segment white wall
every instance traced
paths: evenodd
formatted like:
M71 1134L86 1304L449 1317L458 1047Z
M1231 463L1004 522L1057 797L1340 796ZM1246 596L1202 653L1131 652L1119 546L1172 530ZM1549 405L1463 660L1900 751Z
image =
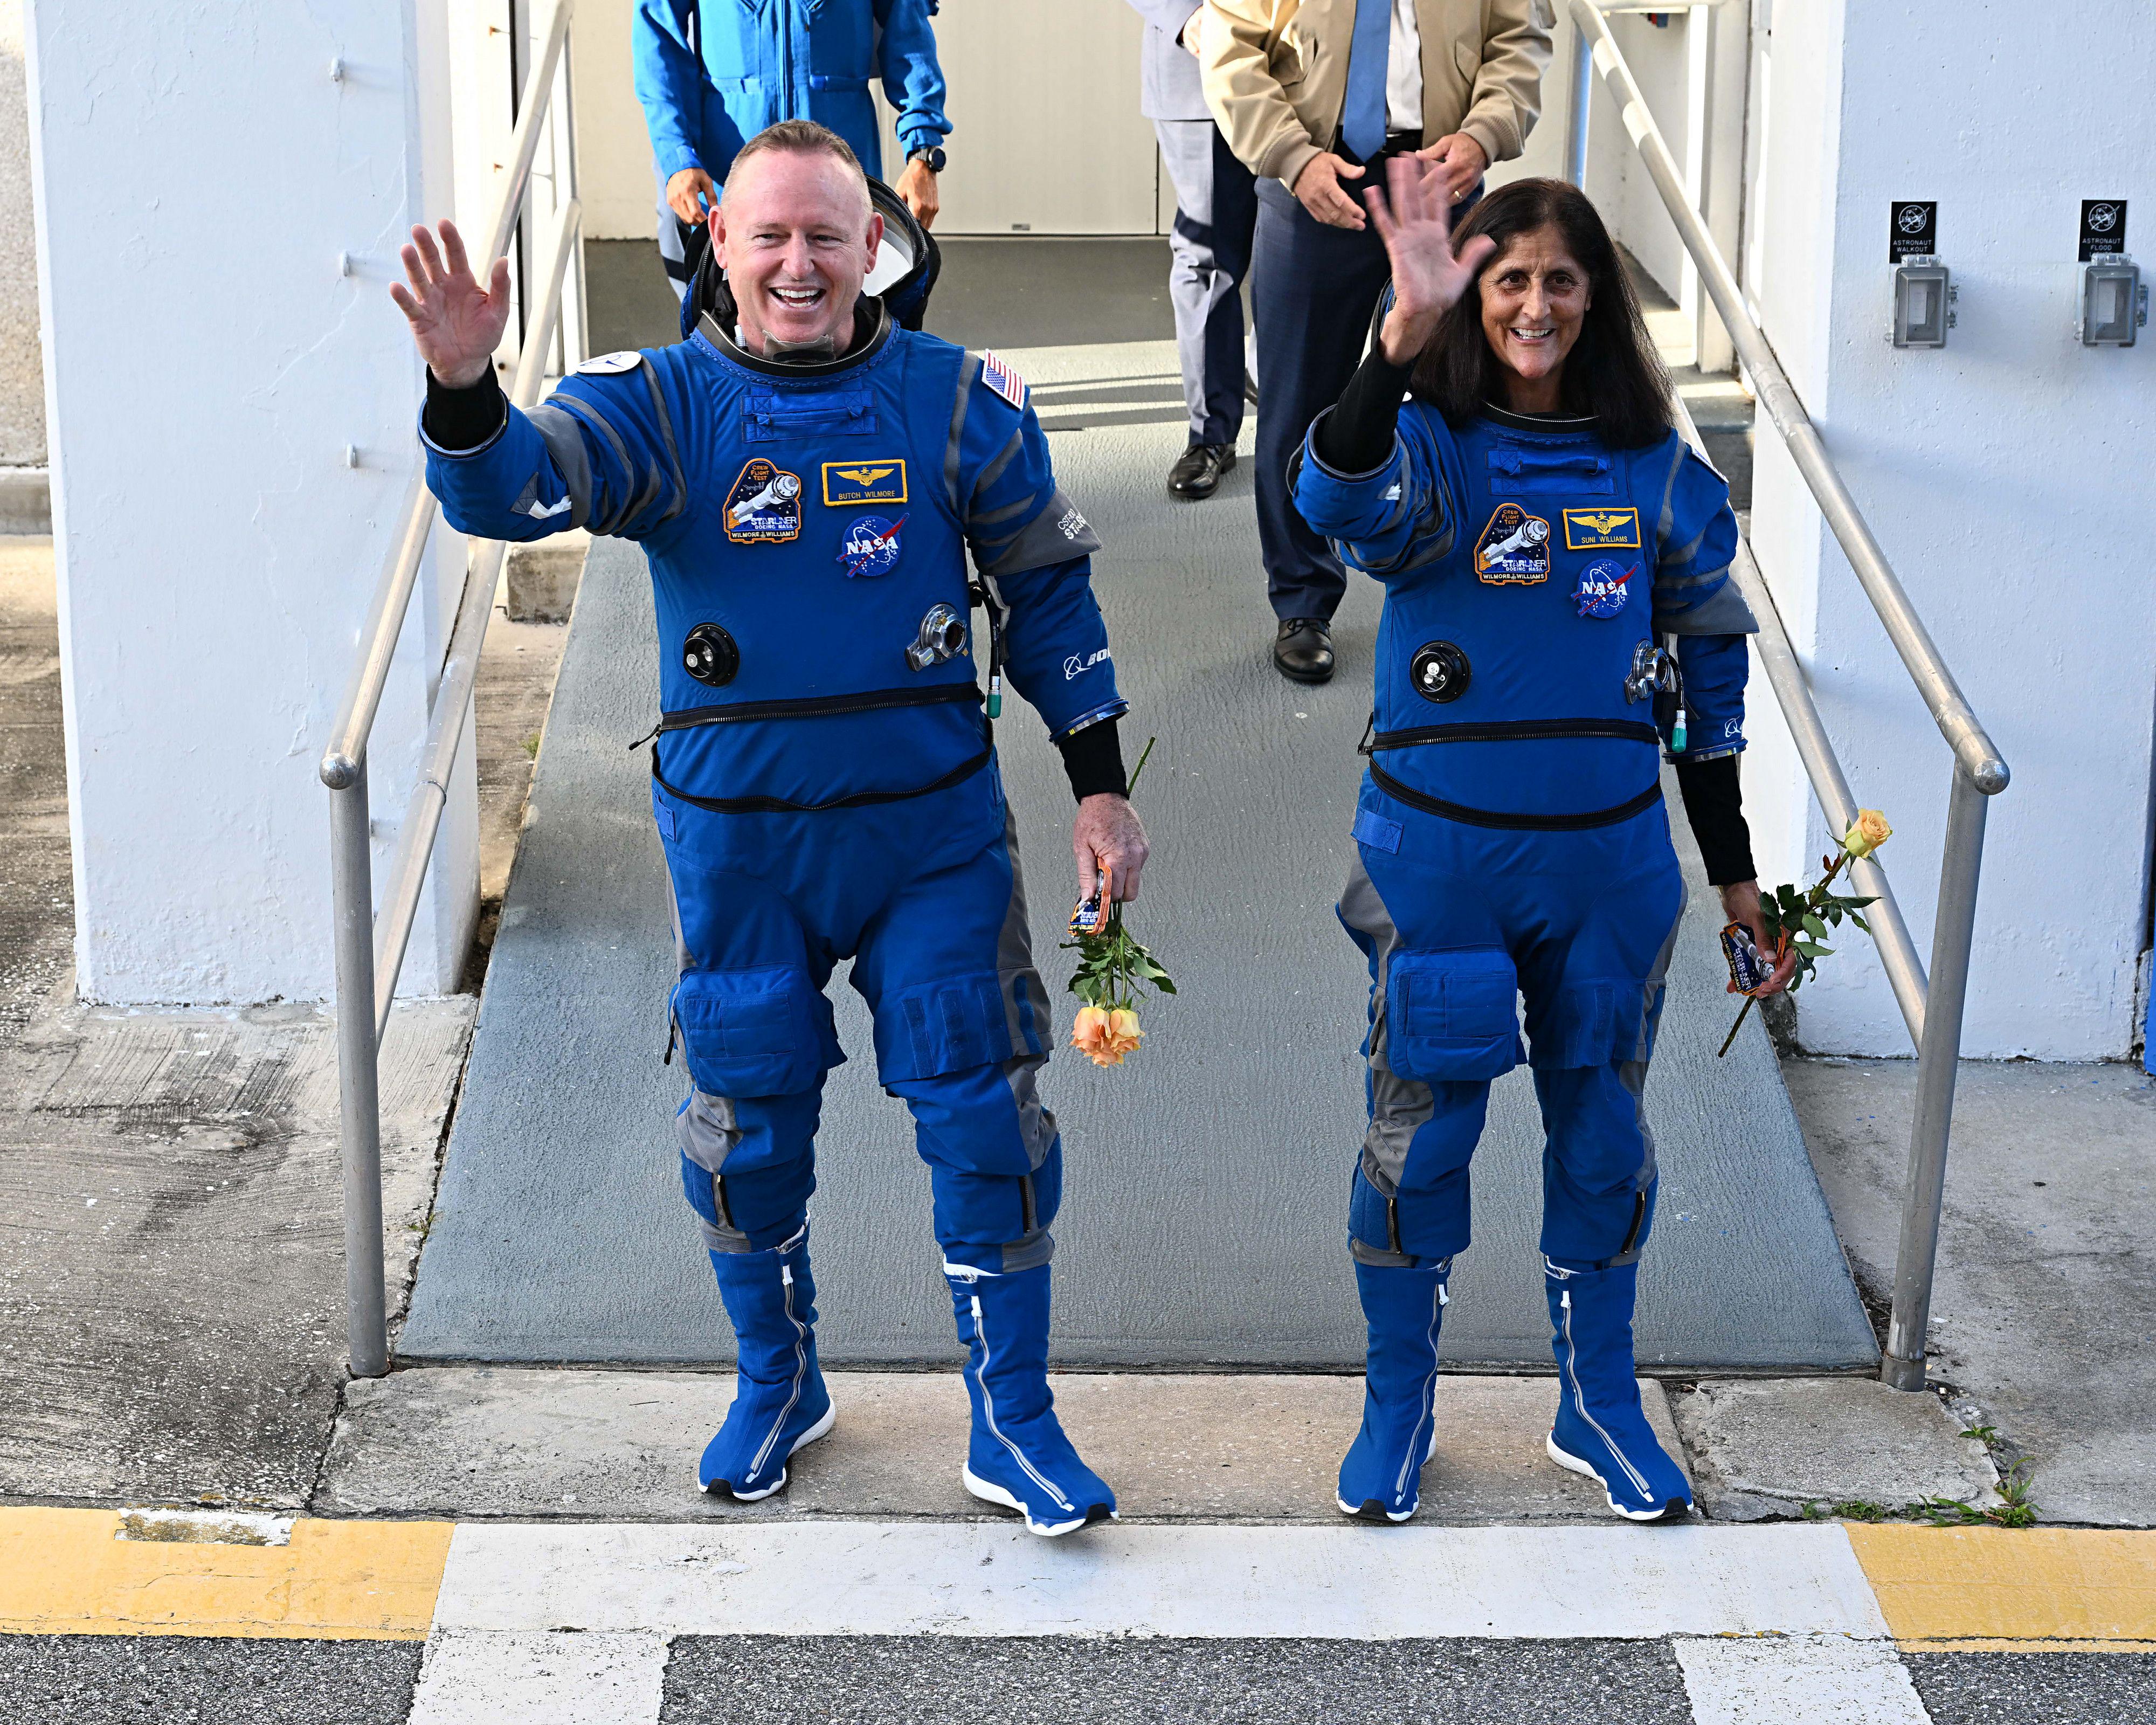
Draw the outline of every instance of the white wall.
M413 430L422 371L385 290L406 228L450 198L441 0L337 0L240 9L203 0L33 0L28 32L33 155L53 475L80 992L90 1000L148 1002L322 999L330 985L326 795L315 773L416 454ZM377 815L392 828L413 776L427 691L421 665L438 660L463 546L444 532L385 702L372 763ZM476 906L475 814L468 768L455 792L406 974L412 989L453 983Z
M572 26L579 178L586 232L590 239L652 239L655 229L657 189L645 122L633 85L630 23L634 0L579 0Z
M2145 907L2152 707L2156 706L2156 609L2147 603L2148 521L2156 502L2156 340L2125 351L2082 349L2073 337L2078 200L2095 196L2132 200L2132 243L2156 255L2156 156L2147 142L2146 99L2156 85L2156 16L2139 0L2088 0L2070 15L2011 0L1964 0L1952 13L1912 0L1778 0L1761 59L1767 71L1746 278L1778 353L1949 665L2015 773L1992 806L1964 1048L1972 1055L2102 1059L2126 1054ZM1922 951L1929 949L1949 764L1947 749L1776 439L1761 433L1754 540L1861 802L1885 809L1898 834L1884 856ZM1943 352L1895 351L1888 342L1887 206L1907 197L1939 199L1941 252L1960 289L1959 323ZM1851 940L1799 998L1800 1034L1810 1047L1853 1053L1905 1054L1908 1043L1868 945ZM1795 879L1829 841L1778 740L1766 736L1747 762L1747 791L1767 875Z

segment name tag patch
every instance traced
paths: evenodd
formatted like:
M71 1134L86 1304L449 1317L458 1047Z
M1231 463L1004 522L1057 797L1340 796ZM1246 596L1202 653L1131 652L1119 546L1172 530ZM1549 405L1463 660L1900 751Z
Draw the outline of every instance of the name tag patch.
M906 503L908 500L905 462L901 457L864 461L825 462L821 468L823 503L828 506L854 506L872 503Z
M801 481L797 475L780 469L764 457L748 460L729 494L724 515L727 537L737 544L788 542L799 536L802 516Z
M1563 513L1566 547L1572 551L1638 550L1641 543L1640 519L1636 508L1595 508L1592 509L1566 509Z
M1474 567L1480 579L1486 584L1532 584L1547 580L1550 572L1550 524L1543 517L1529 514L1516 503L1500 504L1478 539L1474 552Z

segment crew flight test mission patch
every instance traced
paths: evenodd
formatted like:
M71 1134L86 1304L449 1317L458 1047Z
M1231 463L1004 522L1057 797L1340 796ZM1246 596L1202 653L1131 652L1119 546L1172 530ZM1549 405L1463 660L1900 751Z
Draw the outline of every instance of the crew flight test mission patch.
M724 517L727 538L737 544L785 542L798 537L802 518L801 480L797 475L781 470L766 458L749 459L728 495Z
M1545 518L1528 514L1517 503L1505 502L1496 508L1476 542L1472 563L1480 579L1486 584L1532 584L1547 580L1550 572L1550 525Z

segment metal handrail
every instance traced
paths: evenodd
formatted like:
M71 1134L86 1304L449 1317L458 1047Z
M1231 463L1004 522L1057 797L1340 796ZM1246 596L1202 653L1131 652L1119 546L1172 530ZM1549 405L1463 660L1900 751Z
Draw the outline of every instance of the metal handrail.
M2010 771L1963 696L1820 439L1808 414L1764 336L1746 311L1738 285L1697 213L1686 200L1681 175L1599 8L1589 0L1568 0L1573 18L1591 44L1593 61L1620 105L1620 116L1752 382L1759 403L1784 442L1930 711L1964 770L1987 795L2005 788ZM1577 132L1584 141L1587 130L1584 113Z
M1917 1091L1897 1251L1893 1301L1880 1377L1894 1388L1919 1390L1926 1382L1925 1352L1988 801L2007 786L2011 774L1950 673L1836 469L1765 336L1747 311L1732 273L1686 194L1676 166L1599 7L1591 0L1568 0L1577 59L1567 140L1568 178L1584 186L1592 64L1612 90L1623 121L1773 426L1783 440L1955 757L1928 978L1889 885L1875 857L1854 866L1855 884L1879 901L1866 917L1918 1055ZM1841 831L1855 816L1855 801L1771 593L1742 536L1732 572L1760 623L1756 647L1821 808ZM1686 436L1697 446L1699 434L1679 400L1676 405Z
M318 771L331 794L332 891L345 1232L349 1369L355 1377L382 1376L388 1368L380 1165L379 1054L463 737L506 546L485 541L469 560L454 624L436 682L419 776L406 806L387 896L377 915L373 903L367 745L439 510L421 473L413 478L360 637L361 651ZM572 12L574 0L557 0L542 46L522 87L499 203L475 270L483 280L507 251L526 198ZM547 266L514 367L509 399L523 408L536 400L581 229L581 207L572 195L560 206Z

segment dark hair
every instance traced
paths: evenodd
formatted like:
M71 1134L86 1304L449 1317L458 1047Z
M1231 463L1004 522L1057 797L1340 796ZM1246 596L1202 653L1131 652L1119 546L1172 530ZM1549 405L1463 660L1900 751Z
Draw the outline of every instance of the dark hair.
M1531 177L1512 182L1481 198L1453 235L1455 250L1471 238L1486 234L1498 243L1492 265L1515 238L1546 228L1554 228L1588 275L1591 300L1578 336L1564 363L1560 399L1565 411L1596 418L1601 439L1614 448L1643 447L1661 440L1671 429L1669 377L1649 336L1635 293L1606 228L1589 198L1563 181ZM1457 425L1475 418L1489 402L1504 405L1503 367L1482 331L1479 276L1476 288L1445 312L1414 364L1411 390Z

